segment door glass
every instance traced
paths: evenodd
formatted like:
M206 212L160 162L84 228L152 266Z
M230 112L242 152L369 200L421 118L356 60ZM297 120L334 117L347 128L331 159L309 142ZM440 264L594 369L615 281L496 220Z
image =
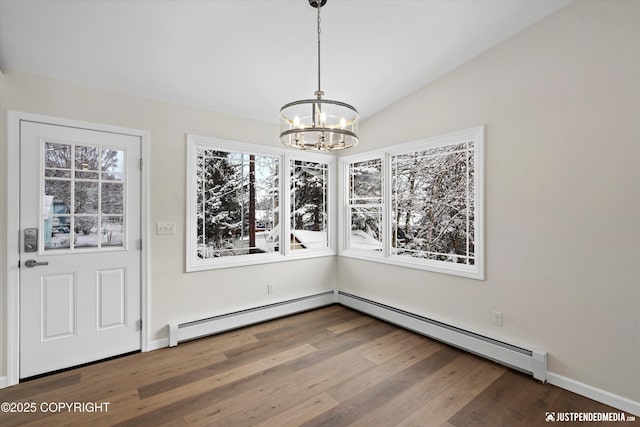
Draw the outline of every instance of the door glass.
M102 208L101 210L103 214L123 214L123 185L120 183L107 182L102 184L101 192L102 196Z
M98 218L95 216L84 216L78 215L74 217L74 248L98 248L98 243L97 230Z
M76 178L81 178L98 179L98 157L99 149L96 147L77 146L75 148L75 174Z
M43 209L43 214L66 213L70 213L71 201L71 180L53 179L45 179L44 186Z
M124 172L123 151L106 148L102 152L102 180L109 180L122 181L124 176Z
M53 216L44 216L44 244L45 250L49 250L70 249L70 238L71 234L70 215L53 215Z
M85 182L76 180L75 185L75 209L74 213L79 214L95 214L98 210L98 182Z
M102 235L101 239L102 247L119 247L123 246L123 216L103 216L102 219L101 235Z
M46 142L44 146L44 179L42 203L42 228L45 251L65 249L94 249L123 247L125 226L124 213L124 190L125 174L124 151L106 147L89 146L78 144L65 144Z
M46 142L45 147L45 168L71 170L71 145Z

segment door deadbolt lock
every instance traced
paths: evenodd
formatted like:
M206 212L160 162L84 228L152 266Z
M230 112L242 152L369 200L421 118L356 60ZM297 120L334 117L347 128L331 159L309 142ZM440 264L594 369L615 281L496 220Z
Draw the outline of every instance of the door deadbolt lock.
M37 252L38 248L38 228L25 228L24 231L24 236L23 240L24 246L24 252Z

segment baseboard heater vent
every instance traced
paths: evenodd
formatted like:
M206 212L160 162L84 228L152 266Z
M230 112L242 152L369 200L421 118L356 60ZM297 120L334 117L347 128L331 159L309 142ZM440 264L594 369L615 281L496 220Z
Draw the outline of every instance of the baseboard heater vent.
M309 310L336 303L336 294L333 290L326 292L281 302L199 320L178 324L169 324L169 346L174 347L180 342L218 333L285 316Z
M489 359L524 372L531 374L534 378L544 382L547 380L547 353L536 349L526 349L503 342L411 313L367 299L343 292L338 290L337 302L345 306L397 325Z

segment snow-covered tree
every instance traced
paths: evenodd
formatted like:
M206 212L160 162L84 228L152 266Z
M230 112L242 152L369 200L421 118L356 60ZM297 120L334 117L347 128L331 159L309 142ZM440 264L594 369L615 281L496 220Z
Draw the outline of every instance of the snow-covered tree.
M467 148L467 144L458 144L393 157L393 224L395 232L392 241L397 253L430 259L466 263L469 256L473 256L473 150ZM402 237L398 234L402 229Z
M292 228L298 230L322 231L326 229L327 211L326 201L327 193L327 165L322 163L301 161L293 161L291 172L291 190Z
M228 157L230 153L212 150L200 150L197 160L197 182L198 188L196 213L198 230L199 244L219 249L226 248L225 239L229 239L240 232L242 224L242 213L239 208L238 189L241 185L240 172L240 166L231 164Z
M277 219L275 213L277 206L277 188L278 160L274 158L248 154L219 151L212 149L199 149L197 153L197 198L196 209L199 256L205 258L216 256L249 254L275 250L278 234L271 232Z

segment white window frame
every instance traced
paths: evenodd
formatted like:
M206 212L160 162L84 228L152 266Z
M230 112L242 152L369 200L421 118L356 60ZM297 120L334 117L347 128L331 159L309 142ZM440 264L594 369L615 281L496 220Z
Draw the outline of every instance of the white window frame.
M339 197L343 202L340 206L341 209L339 215L344 225L340 227L340 235L339 239L341 243L340 254L348 256L370 260L383 260L386 256L387 225L386 222L386 206L388 194L385 184L386 178L387 161L385 152L380 150L377 150L350 156L340 158L340 179ZM351 248L351 204L349 203L350 191L349 185L350 179L350 164L359 162L370 161L372 160L380 160L382 164L382 227L383 231L381 241L382 247L382 251L374 251L363 249Z
M340 203L339 216L340 222L339 239L341 243L339 254L341 256L394 265L483 280L485 259L484 238L484 126L476 127L386 147L382 149L346 156L340 158L340 174L339 193ZM432 148L462 143L473 140L474 146L474 259L474 265L469 265L399 256L391 253L390 231L392 227L392 175L391 160L392 156L427 150ZM382 253L350 248L349 241L351 222L348 202L349 192L349 165L352 163L383 158L383 220Z
M187 134L187 158L186 201L185 272L191 272L261 264L325 256L336 255L334 209L334 195L335 158L331 155L301 152L262 145L216 138ZM278 188L280 202L277 211L280 219L277 228L280 244L277 252L202 259L197 256L197 222L196 218L197 192L196 156L198 148L213 149L227 152L240 153L278 158L279 163ZM328 163L328 209L329 245L325 248L313 248L301 250L291 250L289 237L291 233L290 220L290 166L292 160L299 160Z
M283 195L286 199L283 204L286 220L284 227L285 244L281 245L284 249L284 255L289 259L300 259L317 257L322 256L335 256L337 253L336 237L335 204L335 167L336 161L335 156L327 154L322 154L311 152L285 150L285 159L286 167L282 168L280 172L284 173L283 181L286 191ZM327 185L328 196L327 199L327 208L328 246L324 248L309 248L302 250L295 250L291 249L290 241L291 231L291 200L290 196L291 180L291 162L296 160L323 163L328 164Z

